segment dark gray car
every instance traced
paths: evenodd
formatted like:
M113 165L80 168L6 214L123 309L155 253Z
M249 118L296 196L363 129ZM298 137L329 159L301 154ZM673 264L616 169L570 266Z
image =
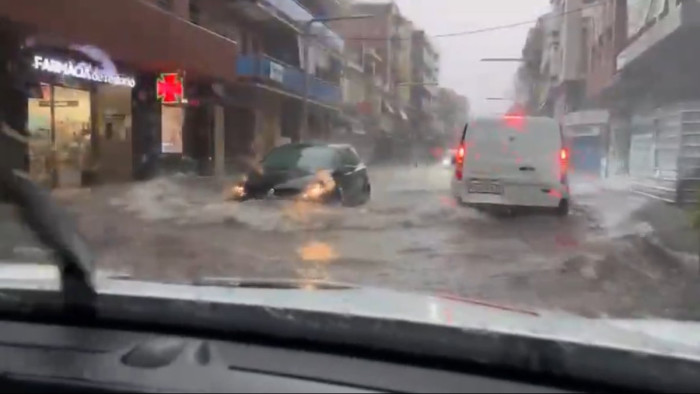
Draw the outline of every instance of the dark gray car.
M354 206L366 203L370 199L371 187L366 167L352 146L321 143L292 143L276 147L265 156L259 168L247 174L246 180L237 186L236 199L242 201L250 199L275 198L295 198L322 203L340 203L345 206Z

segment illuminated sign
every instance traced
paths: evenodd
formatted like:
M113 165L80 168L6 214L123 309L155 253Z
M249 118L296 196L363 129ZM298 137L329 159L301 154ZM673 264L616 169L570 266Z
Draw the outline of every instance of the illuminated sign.
M183 78L177 73L162 73L156 82L156 93L158 98L162 104L174 104L185 103L188 101L184 97L184 85Z
M86 62L77 62L60 60L53 58L36 55L33 62L33 68L45 72L97 82L105 83L118 86L125 86L133 88L136 84L135 78L130 76L107 73L107 72Z

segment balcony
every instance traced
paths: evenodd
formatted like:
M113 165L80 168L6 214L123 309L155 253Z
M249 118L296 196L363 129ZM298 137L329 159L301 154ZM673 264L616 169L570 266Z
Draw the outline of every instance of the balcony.
M304 93L304 73L300 68L285 64L270 57L265 55L241 55L237 60L236 71L238 76L263 82L272 86L276 85L293 94L301 97ZM309 85L309 99L326 105L337 106L342 102L342 96L340 87L315 77L311 77Z
M623 49L617 57L617 71L623 70L639 59L646 58L668 59L669 55L662 54L670 52L674 56L683 51L675 48L692 48L693 42L700 28L700 3L696 1L672 1L668 3L668 8L658 15L650 16L646 24L639 29L632 37L626 48ZM680 44L689 44L685 46Z
M293 29L298 33L302 33L300 29L303 24L312 20L315 16L295 0L248 0L246 1L231 1L227 3L232 9L242 13L247 17L256 22L264 24L268 23L275 25L284 24ZM325 25L321 23L316 23L311 26L311 33L323 41L326 46L338 52L343 52L344 46L344 40Z

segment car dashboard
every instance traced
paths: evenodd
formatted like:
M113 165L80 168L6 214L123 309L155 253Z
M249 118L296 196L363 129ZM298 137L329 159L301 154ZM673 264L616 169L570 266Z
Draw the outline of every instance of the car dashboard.
M88 328L28 322L5 321L0 323L1 338L0 343L0 384L4 389L22 391L112 391L145 392L159 391L186 392L367 392L564 392L545 384L533 384L519 381L386 360L361 358L350 353L342 354L292 347L284 347L238 341L236 337L225 340L100 328Z

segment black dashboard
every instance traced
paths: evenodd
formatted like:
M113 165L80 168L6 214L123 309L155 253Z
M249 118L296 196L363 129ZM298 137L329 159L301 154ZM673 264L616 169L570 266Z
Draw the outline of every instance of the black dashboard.
M228 340L165 335L116 329L87 328L23 322L0 322L0 387L6 390L25 391L118 391L141 392L166 391L175 392L433 392L564 392L544 384L539 385L426 366L326 352L247 343L234 336Z

